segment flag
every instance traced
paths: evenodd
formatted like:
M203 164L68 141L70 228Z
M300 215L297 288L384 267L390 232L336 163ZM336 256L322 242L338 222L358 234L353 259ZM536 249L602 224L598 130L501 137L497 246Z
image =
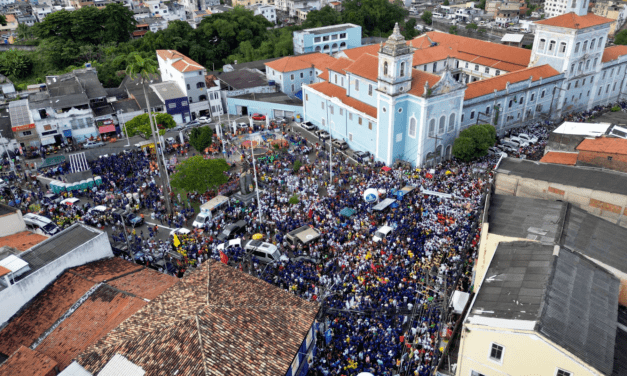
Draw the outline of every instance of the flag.
M240 271L243 271L243 267L241 261L239 267Z
M220 258L221 262L225 263L223 264L228 264L228 256L221 251L220 252Z
M176 234L174 234L173 237L173 243L175 247L177 247L181 244L179 239L178 238Z

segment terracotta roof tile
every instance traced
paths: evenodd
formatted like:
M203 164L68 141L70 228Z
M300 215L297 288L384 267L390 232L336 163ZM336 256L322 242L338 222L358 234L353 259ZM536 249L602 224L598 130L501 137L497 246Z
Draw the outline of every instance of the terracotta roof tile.
M101 260L90 263L71 269L72 272L94 282L101 282L111 280L134 271L137 271L143 268L142 266L117 257L108 259Z
M57 364L55 361L37 351L29 349L28 347L22 346L8 358L0 367L0 376L51 376L56 375L55 368Z
M426 82L429 82L429 87L433 87L441 78L440 76L414 69L412 72L412 84L411 88L407 93L418 96L422 96L424 93L424 87Z
M618 59L620 56L627 55L627 45L618 45L616 46L608 47L604 49L604 52L602 58L602 62L606 62Z
M329 65L328 69L332 71L344 74L344 69L351 65L353 62L352 60L345 58L340 58L336 60L334 64Z
M4 276L12 272L10 271L12 270L10 270L3 266L0 266L0 277Z
M18 349L20 345L30 346L60 318L74 303L95 285L94 283L74 274L66 272L38 295L16 316L9 323L0 333L0 353L11 354Z
M602 137L591 139L587 138L582 141L576 148L576 150L585 151L599 152L611 154L616 154L627 155L627 139L616 138Z
M572 166L576 165L578 154L576 153L554 152L549 152L544 155L540 162L547 163L567 165L572 165Z
M325 69L323 72L318 75L319 78L323 80L328 81L329 79L329 73L328 69Z
M535 21L536 24L575 29L581 29L614 22L614 20L593 14L594 13L589 13L584 16L580 16L572 12L543 20Z
M75 357L141 308L147 304L146 300L123 293L104 284L100 287L82 303L78 309L67 318L45 338L37 348L38 351L57 361L61 370L67 367Z
M131 34L133 34L133 36L142 36L146 34L147 34L148 30L137 30L139 31L135 31Z
M177 278L153 270L148 268L146 268L134 273L132 273L108 282L106 283L109 285L120 290L125 291L146 299L153 300L174 284L178 282Z
M332 64L336 63L337 59L330 56L326 54L320 53L312 53L310 54L300 55L296 57L303 61L308 62L314 65L318 70L322 70L327 68Z
M345 71L367 79L376 82L378 79L378 57L370 54L364 54L358 58L350 65L344 69Z
M321 82L309 85L307 85L311 88L322 93L327 96L337 98L341 101L348 106L367 115L376 119L377 115L377 109L374 107L366 104L354 98L346 96L346 90L339 86L326 82Z
M377 55L380 47L377 43L372 45L364 46L345 50L341 52L343 54L349 59L354 61L364 54Z
M276 71L284 73L289 72L311 68L314 67L312 63L304 61L292 56L288 56L271 62L265 63L266 66L271 68Z
M549 64L545 65L529 68L478 81L473 82L468 84L465 93L465 100L467 100L493 93L495 89L499 91L505 89L507 82L511 84L527 80L531 77L533 82L537 81L541 78L545 79L561 74L553 68Z
M166 61L169 60L176 60L175 62L171 63L172 67L183 73L194 71L203 70L204 68L203 66L186 56L174 50L157 50L157 55Z
M115 354L120 354L142 368L150 375L171 375L174 369L185 375L205 375L204 367L210 375L285 375L318 311L318 305L301 299L252 276L218 262L211 261L185 277L122 324L96 345L91 347L77 358L78 363L93 373L98 373Z
M49 238L43 235L33 233L29 231L24 231L11 235L5 236L0 238L0 247L6 246L17 249L20 251L24 251L34 246Z

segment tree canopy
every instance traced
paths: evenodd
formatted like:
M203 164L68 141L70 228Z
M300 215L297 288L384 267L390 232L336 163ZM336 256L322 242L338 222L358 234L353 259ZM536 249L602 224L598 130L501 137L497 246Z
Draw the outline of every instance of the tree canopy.
M141 133L147 138L153 135L152 134L148 114L143 114L135 117L126 123L125 126L129 137L131 137ZM152 113L157 126L158 126L160 135L164 134L166 129L172 128L176 126L176 124L172 116L166 113Z
M210 189L216 188L229 180L224 172L228 170L229 166L225 160L220 158L216 159L204 159L203 156L196 155L180 163L176 168L175 174L171 176L171 185L177 188L182 189L188 192L196 192L203 193Z
M455 157L465 161L469 161L475 158L486 155L489 147L493 146L496 141L496 130L491 124L480 124L478 125L474 125L462 131L459 136L454 142L452 152Z
M424 11L422 15L421 14L421 18L427 25L431 25L432 23L432 13L429 11Z
M208 126L198 128L194 128L190 133L190 143L197 151L202 153L204 150L212 144L213 130Z
M619 45L626 45L627 43L627 29L624 29L616 34L614 40L614 44Z

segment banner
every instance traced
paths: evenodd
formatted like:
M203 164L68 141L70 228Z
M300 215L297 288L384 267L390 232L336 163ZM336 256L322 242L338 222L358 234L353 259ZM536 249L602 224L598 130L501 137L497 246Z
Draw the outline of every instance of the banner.
M219 252L220 254L220 259L222 263L227 264L228 264L228 256L221 251Z
M181 244L179 239L178 238L178 237L175 233L173 236L173 243L175 247L177 247Z

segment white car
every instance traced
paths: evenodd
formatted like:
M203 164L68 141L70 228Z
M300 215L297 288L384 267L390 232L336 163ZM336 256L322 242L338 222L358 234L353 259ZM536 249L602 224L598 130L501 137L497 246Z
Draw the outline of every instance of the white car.
M223 250L233 248L237 246L241 248L243 246L241 245L242 239L240 238L235 238L237 239L228 240L230 241L218 245L217 248L218 250L223 251Z
M316 127L313 123L309 122L305 122L301 124L302 127L307 130L311 130L309 131L316 129Z
M199 123L203 124L207 124L209 123L211 119L209 117L203 116L196 119Z
M247 129L250 125L247 123L242 122L237 124L238 128L243 129Z
M68 198L63 200L59 203L62 205L66 205L70 206L75 205L80 202L80 199L76 198Z
M493 146L488 149L488 155L493 155L507 157L507 154L497 147Z
M525 147L529 146L529 143L525 140L518 137L512 137L508 140L511 142L513 142L519 145L521 146L519 147Z
M170 232L170 236L177 235L186 235L190 233L191 231L191 230L184 228L179 228L175 229Z
M88 141L82 146L85 148L93 148L102 146L106 145L102 142L98 141Z
M98 205L88 210L88 213L93 214L102 214L106 213L108 209L106 206L102 205Z
M377 242L381 241L391 234L393 230L393 228L389 226L382 226L377 230L373 236L373 242Z
M522 133L518 135L518 138L525 141L530 144L534 144L538 142L538 138L533 136L531 136L525 133Z

